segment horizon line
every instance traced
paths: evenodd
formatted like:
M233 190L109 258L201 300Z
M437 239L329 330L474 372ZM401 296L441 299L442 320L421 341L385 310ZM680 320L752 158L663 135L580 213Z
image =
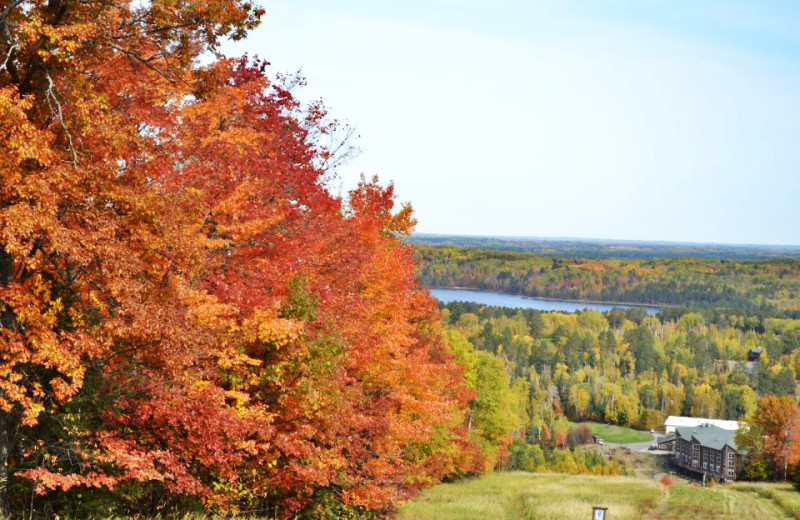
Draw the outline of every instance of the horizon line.
M624 239L602 238L575 237L559 236L554 237L521 235L490 235L447 233L413 232L409 237L418 236L455 237L462 238L480 238L522 240L561 241L575 241L609 243L647 244L660 245L708 246L737 247L778 248L800 250L800 244L774 244L740 243L706 242L663 240L641 239Z

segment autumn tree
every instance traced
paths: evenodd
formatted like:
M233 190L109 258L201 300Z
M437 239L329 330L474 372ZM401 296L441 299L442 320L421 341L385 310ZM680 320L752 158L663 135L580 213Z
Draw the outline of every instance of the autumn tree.
M468 390L439 325L439 313L430 295L416 284L411 249L400 241L414 224L410 206L394 208L393 188L366 180L341 201L325 189L326 168L335 159L319 138L336 130L319 103L303 109L283 82L268 80L261 60L218 60L198 67L200 53L214 52L221 38L243 36L262 16L250 3L226 0L202 3L30 2L9 2L0 14L2 64L0 79L2 205L0 209L0 292L4 348L0 355L0 518L8 517L7 481L51 496L101 488L128 491L110 496L130 508L177 504L180 497L193 497L209 507L228 509L256 505L283 517L331 500L345 507L385 510L423 485L471 467L471 444L466 439Z
M170 273L197 260L180 207L189 195L162 191L160 181L175 162L165 155L164 143L182 100L191 93L184 87L195 57L215 48L221 37L237 37L256 24L262 12L246 2L213 0L201 6L155 1L134 6L124 2L37 2L18 0L6 2L0 12L0 56L0 104L2 200L0 215L0 292L4 349L0 355L0 517L8 516L7 485L10 475L32 451L22 442L35 439L58 415L81 392L86 381L101 372L111 380L131 358L143 364L138 376L156 381L183 373L206 348L194 349L204 336L186 317L194 291ZM52 453L26 474L42 486L111 485L115 479L101 469L65 481L48 472ZM105 447L99 461L112 460L134 472L136 454L128 446L97 436L93 441ZM146 464L135 469L142 479L164 474ZM74 444L53 440L63 454ZM160 463L171 466L166 453Z
M745 474L757 478L781 478L786 481L789 469L800 462L800 409L792 397L767 395L759 399L756 409L742 425L737 433L737 446L745 451Z

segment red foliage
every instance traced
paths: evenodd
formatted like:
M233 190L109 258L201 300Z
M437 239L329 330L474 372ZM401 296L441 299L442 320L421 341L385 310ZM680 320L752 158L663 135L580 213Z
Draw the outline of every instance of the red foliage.
M765 455L772 460L776 468L783 468L787 466L792 466L800 462L800 408L792 396L780 396L769 395L759 398L757 411L753 417L753 424L762 434L762 448Z
M320 105L304 112L287 87L269 82L262 62L243 59L194 68L191 61L225 34L240 35L261 16L249 3L218 0L198 5L153 1L139 8L113 2L65 4L62 21L38 4L14 14L20 31L33 36L16 49L8 70L28 71L24 78L3 75L0 85L0 127L4 132L0 168L3 181L0 233L5 250L0 261L0 297L5 305L0 333L7 348L0 357L0 412L9 428L41 426L9 463L12 469L36 467L16 474L34 480L40 493L83 485L112 488L125 481L142 482L169 493L194 495L225 508L261 502L279 505L284 516L300 510L324 489L346 504L384 511L422 486L476 466L477 449L465 440L465 409L470 396L444 340L434 299L416 284L411 248L399 240L414 224L410 205L395 211L393 187L364 180L343 202L326 191L322 165L330 153L314 138L331 130ZM67 434L42 427L55 417L74 425Z
M567 435L567 441L571 444L584 444L590 442L592 438L592 433L590 428L585 423L581 423L570 430Z

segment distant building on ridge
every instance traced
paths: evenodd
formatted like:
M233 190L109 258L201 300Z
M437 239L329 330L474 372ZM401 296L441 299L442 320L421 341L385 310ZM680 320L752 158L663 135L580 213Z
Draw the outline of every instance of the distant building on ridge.
M756 363L760 361L760 356L763 351L763 347L759 347L749 350L747 356L747 361Z

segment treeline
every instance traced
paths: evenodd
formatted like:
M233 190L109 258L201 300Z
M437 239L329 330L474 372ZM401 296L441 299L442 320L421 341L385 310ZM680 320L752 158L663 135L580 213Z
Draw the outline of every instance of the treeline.
M675 243L624 240L584 239L473 236L414 233L406 239L408 243L416 245L443 246L489 250L540 254L560 257L640 259L688 257L714 259L747 260L800 257L800 246L733 245L719 244Z
M755 321L746 315L717 315L713 322L697 311L661 317L647 316L638 309L626 310L616 309L606 314L589 310L573 314L479 306L475 304L454 302L443 306L452 342L462 350L473 348L476 354L502 363L507 373L512 405L506 421L511 423L531 441L541 438L544 433L560 436L556 445L565 443L569 428L556 420L560 414L574 421L593 420L646 429L660 427L669 414L740 420L754 410L760 395L794 396L800 364L800 320L763 318L763 331L742 324ZM760 346L762 350L759 363L747 363L748 352ZM481 402L474 402L472 409L480 421ZM490 408L495 412L505 407L494 405ZM489 384L485 376L479 384Z
M417 245L418 271L423 283L432 287L461 287L497 291L536 297L682 306L718 307L779 312L788 317L800 317L800 259L755 260L751 261L705 260L695 258L611 259L562 258L535 254Z

